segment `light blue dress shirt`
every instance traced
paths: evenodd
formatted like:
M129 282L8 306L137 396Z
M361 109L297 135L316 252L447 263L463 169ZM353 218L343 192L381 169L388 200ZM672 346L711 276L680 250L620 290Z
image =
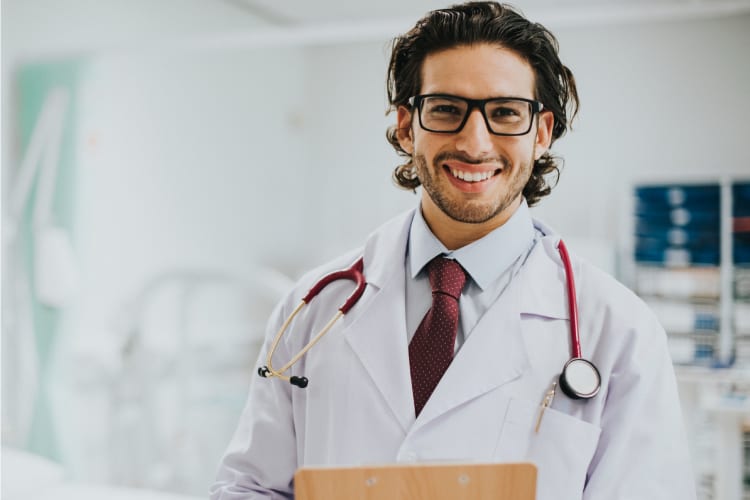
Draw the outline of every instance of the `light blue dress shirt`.
M538 239L527 203L524 199L520 206L506 223L475 242L451 252L436 238L427 225L420 210L416 210L410 229L406 260L406 323L409 342L432 303L431 290L426 266L435 256L442 255L457 260L467 273L468 278L459 302L460 311L456 345L456 353L482 316L502 294L525 261Z

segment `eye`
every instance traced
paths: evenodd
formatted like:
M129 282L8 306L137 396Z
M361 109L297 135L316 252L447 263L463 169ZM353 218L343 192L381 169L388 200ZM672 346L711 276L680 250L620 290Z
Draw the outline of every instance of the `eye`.
M486 108L488 119L496 123L501 123L506 124L520 122L526 120L529 113L528 104L524 102L507 100L489 103Z
M455 104L447 103L431 103L428 108L427 111L432 114L457 115L461 115L462 111Z
M465 113L467 105L462 100L443 96L432 96L425 99L423 103L423 115L430 116L436 119L461 119Z
M520 112L516 109L512 107L498 107L492 110L492 117L513 117L520 116Z

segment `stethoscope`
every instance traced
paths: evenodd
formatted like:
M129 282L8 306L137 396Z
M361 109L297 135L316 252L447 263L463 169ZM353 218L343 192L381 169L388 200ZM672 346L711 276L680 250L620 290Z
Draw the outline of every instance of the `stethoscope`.
M301 388L305 388L309 381L305 376L285 376L285 372L298 361L328 332L334 324L352 308L364 293L366 282L363 273L363 258L359 258L351 267L328 274L313 286L284 322L275 337L268 352L265 365L257 370L261 377L277 377ZM354 281L356 285L355 289L327 324L287 363L278 370L273 368L272 358L284 333L295 316L319 294L328 284L342 279ZM558 250L565 270L570 323L571 357L565 364L559 378L559 387L570 399L591 399L599 392L601 385L601 376L595 365L590 361L582 357L578 325L578 313L573 273L568 251L561 239L558 244Z

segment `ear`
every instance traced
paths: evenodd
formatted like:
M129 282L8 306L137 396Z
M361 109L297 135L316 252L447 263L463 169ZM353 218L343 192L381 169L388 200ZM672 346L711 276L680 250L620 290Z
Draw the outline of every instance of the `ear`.
M534 147L534 159L538 160L544 153L548 151L552 141L552 133L554 125L554 116L552 112L547 110L538 114L538 121L536 139Z
M402 149L409 154L412 154L414 149L413 144L412 125L412 115L411 110L404 106L399 106L397 110L397 138Z

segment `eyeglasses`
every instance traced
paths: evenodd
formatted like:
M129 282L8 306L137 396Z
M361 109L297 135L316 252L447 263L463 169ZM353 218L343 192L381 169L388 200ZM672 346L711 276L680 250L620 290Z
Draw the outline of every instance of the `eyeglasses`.
M408 102L411 106L418 111L420 126L426 131L442 133L457 133L463 128L472 110L478 108L483 116L488 129L492 134L504 136L518 136L527 134L531 129L534 115L542 111L544 106L541 102L522 98L494 98L477 100L444 94L428 94L411 97Z

